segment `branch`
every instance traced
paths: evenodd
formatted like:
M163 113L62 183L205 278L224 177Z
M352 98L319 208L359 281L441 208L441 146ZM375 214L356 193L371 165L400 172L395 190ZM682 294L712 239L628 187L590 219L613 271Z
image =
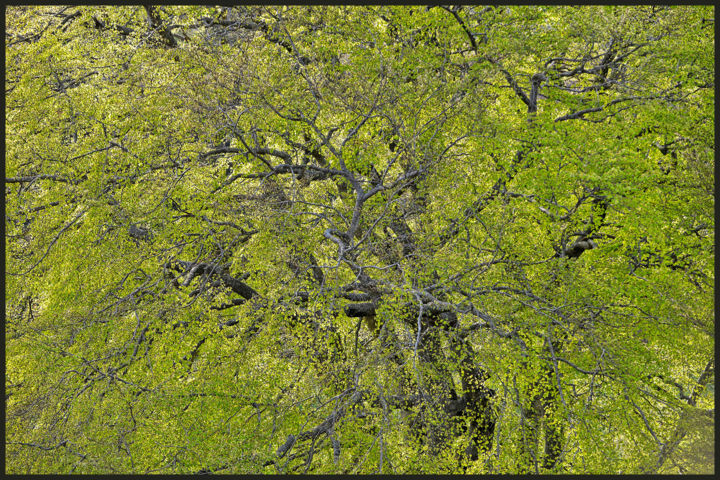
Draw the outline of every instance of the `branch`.
M518 97L529 107L531 106L531 101L522 90L509 72L503 68L499 61L497 61L488 56L484 57L484 58L497 67L504 76L511 87Z
M27 270L21 273L17 273L7 272L6 275L20 276L25 275L37 267L44 258L46 258L54 244L57 242L62 234L82 217L88 210L87 208L82 210L79 214L60 230L50 243L42 257L36 262Z
M252 149L246 145L248 151L255 156L267 154L283 159L287 162L291 162L292 158L288 153L274 149L264 148L260 148ZM200 155L200 159L213 155L228 153L243 153L245 152L237 148L225 147L220 147L201 154Z
M122 35L127 36L135 31L131 28L126 27L120 25L114 24L109 27L102 21L93 15L94 28L101 30L103 30L111 28L116 30Z
M37 448L46 451L51 451L63 446L67 446L67 442L68 441L64 440L54 446L46 446L38 444L33 443L19 442L6 442L6 444L11 445L16 445L27 446Z
M687 415L686 411L682 411L675 430L669 440L663 444L658 461L653 467L643 469L643 473L656 473L668 459L688 433L687 429L682 425L682 421ZM699 396L706 387L714 373L714 359L710 359L699 378L698 382L691 395L686 401L691 407L695 407Z
M358 303L346 305L344 309L345 313L348 317L359 317L372 316L376 314L376 305L371 302L364 303Z
M207 17L201 18L202 23L195 24L195 27L202 26L208 27L212 25L226 26L232 26L243 29L255 31L259 30L262 31L267 41L274 43L282 47L289 53L295 56L301 65L307 65L311 63L311 59L297 54L290 43L274 35L266 22L262 20L239 21L229 20L221 20L211 19Z
M177 43L173 35L167 27L163 23L160 17L156 8L150 5L143 5L148 15L151 27L158 30L162 37L164 38L166 43L171 47L177 47Z
M607 104L597 107L590 108L577 111L557 118L553 121L558 122L581 118L585 115L589 113L598 112L604 110L605 108L619 103L636 100L651 100L659 97L655 96L646 97L632 96L634 97L629 97L617 99L607 103Z
M306 472L312 460L315 443L318 437L324 434L331 439L331 443L333 447L336 463L340 453L340 445L334 437L334 425L345 416L348 406L356 404L362 399L363 395L362 391L356 390L345 404L336 409L320 424L314 428L300 433L297 436L289 434L284 444L277 448L276 454L278 458L283 458L292 448L298 441L311 440L312 444L305 462L306 468ZM344 392L335 398L339 398L346 397L352 390ZM289 459L296 458L296 456L291 455Z
M9 177L5 178L5 183L22 183L33 182L36 180L51 180L64 183L73 184L78 184L81 180L73 179L69 179L62 177L58 175L42 174L34 175L20 177Z
M187 272L189 272L189 277L185 280L184 284L189 284L191 280L195 277L203 274L219 276L225 285L230 288L236 293L242 296L245 300L249 300L254 297L259 295L259 293L242 281L223 272L225 267L217 264L197 263L182 261L175 261Z
M446 243L460 232L460 226L464 224L468 219L477 215L494 199L501 193L504 193L506 183L513 179L526 155L528 153L522 150L517 152L516 156L505 176L498 179L488 193L480 197L470 206L466 208L461 217L451 220L450 225L439 236L439 243L437 248L441 248Z
M471 43L473 51L477 51L478 46L475 39L473 35L469 30L464 22L460 17L458 13L458 7L456 6L452 8L447 7L441 5L441 8L451 13L462 28L465 32L469 39Z

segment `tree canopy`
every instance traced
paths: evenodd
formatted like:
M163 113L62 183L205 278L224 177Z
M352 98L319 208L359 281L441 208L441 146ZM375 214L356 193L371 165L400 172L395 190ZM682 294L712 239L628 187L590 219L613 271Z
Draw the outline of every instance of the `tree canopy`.
M6 472L15 473L706 473L714 472L714 8L707 6L237 6L16 6L6 8L6 220Z

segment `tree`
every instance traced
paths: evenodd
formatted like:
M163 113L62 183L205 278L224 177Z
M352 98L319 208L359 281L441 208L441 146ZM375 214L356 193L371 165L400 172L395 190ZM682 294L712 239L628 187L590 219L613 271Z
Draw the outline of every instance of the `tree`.
M6 430L6 463L11 473L244 473L248 472L383 473L701 473L714 471L711 454L688 457L686 451L711 452L714 408L713 231L713 12L711 7L189 7L9 7L6 16Z

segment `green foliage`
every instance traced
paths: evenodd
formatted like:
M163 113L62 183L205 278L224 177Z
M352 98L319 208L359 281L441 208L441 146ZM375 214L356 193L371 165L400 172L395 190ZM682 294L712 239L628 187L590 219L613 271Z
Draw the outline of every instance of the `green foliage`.
M685 473L711 473L714 393L714 64L713 7L701 6L492 6L80 7L16 6L6 10L6 463L8 473Z

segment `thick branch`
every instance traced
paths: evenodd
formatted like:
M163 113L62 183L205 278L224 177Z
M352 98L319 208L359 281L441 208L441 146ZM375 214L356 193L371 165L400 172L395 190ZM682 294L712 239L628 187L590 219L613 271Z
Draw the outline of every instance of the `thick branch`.
M71 184L75 184L79 183L79 180L65 178L58 175L42 174L32 175L20 177L6 177L5 180L6 183L23 183L32 182L36 180L50 180L65 183Z
M247 300L259 295L259 293L242 281L224 272L224 267L220 265L216 264L197 263L181 261L176 262L183 267L186 272L189 272L189 278L184 282L189 283L195 277L204 274L219 276L225 285Z
M505 77L508 83L511 87L517 96L530 108L531 106L531 101L517 83L509 72L503 68L499 61L495 60L490 57L485 57L489 62L498 67L500 71Z
M153 29L157 29L167 44L171 47L177 47L177 43L172 33L165 25L162 21L156 8L150 5L143 5L147 13L150 24Z

